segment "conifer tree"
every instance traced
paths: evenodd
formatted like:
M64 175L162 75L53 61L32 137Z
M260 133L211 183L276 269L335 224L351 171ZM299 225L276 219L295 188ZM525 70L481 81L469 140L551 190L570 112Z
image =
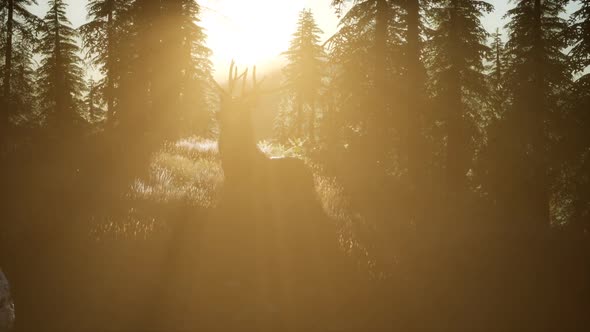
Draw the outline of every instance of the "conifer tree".
M572 48L570 52L571 59L574 69L578 72L590 67L590 0L581 0L579 9L572 14L571 19L572 23L570 28L572 32Z
M582 233L590 231L590 184L590 137L587 132L590 127L590 81L590 75L585 75L576 81L568 97L565 109L566 113L565 119L561 121L563 126L563 137L557 144L552 155L556 158L563 159L559 175L555 177L557 192L552 195L560 197L559 203L567 208L563 211L569 211L568 228Z
M424 59L424 53L425 44L424 40L426 28L425 24L427 10L431 4L431 0L405 0L400 2L403 10L402 23L404 42L403 51L404 55L404 67L402 71L402 76L404 95L402 99L405 103L405 140L403 156L406 160L406 164L411 180L414 184L425 176L423 165L426 161L425 147L425 124L427 101L427 77Z
M120 63L121 52L121 48L125 46L120 43L123 26L121 25L128 23L123 18L130 4L131 0L91 0L87 6L89 22L80 27L80 31L83 39L83 46L87 52L87 56L92 60L93 64L97 65L103 75L103 79L98 82L97 88L103 89L106 98L107 112L107 119L112 122L114 120L116 101L116 88L121 74L119 72L121 68L117 68L117 64Z
M146 125L146 121L151 111L150 87L152 66L148 60L157 54L159 50L157 43L152 42L154 32L152 26L157 18L157 12L152 7L159 4L159 1L135 0L130 5L127 11L122 14L122 19L126 22L122 25L121 44L126 46L121 52L120 66L119 99L117 108L121 110L117 115L120 125L125 126L129 134L140 133Z
M304 117L307 118L307 135L313 143L316 133L316 107L320 93L322 89L323 68L325 60L325 54L323 48L320 44L320 35L322 32L316 23L311 10L304 9L300 13L297 29L293 36L289 50L283 54L287 56L288 63L283 70L286 79L286 83L289 88L289 94L293 101L294 111L296 120L291 124L295 126L294 131L296 136L303 137ZM304 116L304 110L308 110L308 114Z
M11 82L11 108L12 114L22 119L29 119L36 110L36 88L35 84L34 53L34 48L33 41L29 41L27 38L23 38L20 34L16 34L14 39L16 42L13 51Z
M101 95L102 93L100 86L94 79L90 79L87 85L87 94L84 101L85 108L87 115L86 117L90 123L95 123L104 121L104 116L102 106L101 108L103 99Z
M383 161L387 149L391 148L390 135L393 127L392 114L392 94L399 89L394 89L393 79L400 71L399 51L401 43L400 8L391 1L383 0L360 0L352 1L352 6L341 19L339 31L329 39L330 53L330 61L338 70L331 89L336 93L342 107L341 116L351 125L363 129L359 131L365 139L371 162ZM346 1L333 1L333 5L340 7Z
M81 119L79 112L81 103L81 93L84 89L83 70L80 65L82 61L78 54L80 50L76 42L76 33L66 16L66 3L62 0L49 0L49 9L44 19L45 24L41 34L41 42L37 51L42 55L41 65L39 69L40 100L42 108L49 126L56 129L68 131L77 122Z
M568 111L566 132L564 142L567 149L561 149L569 152L566 156L565 171L569 199L572 203L572 211L569 226L582 233L590 231L590 180L590 140L587 132L590 127L590 115L588 111L590 107L590 75L587 71L590 64L590 1L582 0L579 9L572 14L570 21L571 41L570 46L572 47L569 53L570 63L575 73L582 74L575 82L568 99Z
M18 68L14 68L15 57L20 55L14 53L17 35L20 42L29 45L35 40L35 29L39 27L41 20L31 13L27 6L37 5L36 0L0 0L0 15L2 27L2 36L5 36L0 44L4 63L2 70L2 94L5 105L2 112L0 121L6 121L8 116L7 112L15 107L11 107L9 103L14 102L13 98L17 95L12 93L12 81L13 75L18 72ZM21 51L20 56L25 55Z
M200 6L193 0L175 0L157 1L135 0L129 10L128 19L132 22L125 32L123 44L130 45L123 59L125 69L121 81L122 108L127 112L122 119L125 125L142 126L139 130L157 131L166 135L176 135L180 134L179 125L187 125L204 127L209 115L206 110L207 92L210 86L211 76L210 50L205 45L206 36L199 23Z
M492 108L496 116L499 116L503 109L503 107L506 98L504 84L506 69L508 62L505 50L505 44L502 39L502 35L500 29L496 29L495 33L492 34L492 41L490 47L490 52L487 59L489 63L488 72L488 76L490 87Z
M196 0L168 0L163 2L164 34L162 38L162 43L165 65L156 67L159 71L157 76L161 84L162 107L167 113L162 115L173 121L171 128L175 131L179 124L186 124L181 130L188 134L205 133L209 126L211 113L206 110L209 108L208 95L210 88L212 66L209 59L211 52L206 46L206 35L200 24L200 15L201 9Z
M508 110L503 118L503 128L498 136L501 156L496 159L502 164L493 166L493 172L505 179L497 184L501 204L505 204L504 209L511 210L514 219L521 222L521 226L548 226L550 222L550 204L552 180L551 170L556 169L556 165L551 165L555 160L550 157L556 138L561 135L552 124L556 123L561 111L564 93L570 83L571 75L564 50L567 45L565 34L567 22L560 16L564 11L567 0L524 0L519 2L506 14L511 20L507 25L509 36L506 48L509 60L506 70L506 88L510 93Z
M435 0L431 14L436 26L432 36L431 45L433 54L431 68L433 75L433 86L434 92L442 107L446 133L446 180L449 190L461 192L467 187L467 173L471 165L474 135L472 118L476 117L480 102L487 94L483 60L487 54L488 50L486 43L488 35L481 22L481 17L493 9L492 5L485 1L459 0Z

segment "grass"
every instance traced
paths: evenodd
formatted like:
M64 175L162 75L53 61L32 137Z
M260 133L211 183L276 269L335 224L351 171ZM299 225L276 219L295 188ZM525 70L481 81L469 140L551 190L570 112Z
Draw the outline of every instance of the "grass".
M142 178L136 178L130 186L126 197L117 211L98 216L93 221L92 237L99 242L110 240L120 240L124 242L131 240L153 240L167 237L177 224L187 221L198 223L201 217L216 208L223 188L224 177L216 141L198 137L190 137L167 145L159 151L153 154L150 163L148 175ZM325 174L321 167L308 158L301 142L291 142L287 144L280 144L270 141L263 141L259 143L260 149L270 157L291 157L303 159L313 172L317 196L326 215L335 223L342 249L350 253L364 251L356 239L354 226L358 225L361 217L353 212L342 187L336 179Z
M150 173L147 179L136 179L130 189L130 196L134 199L162 202L184 201L191 205L206 208L214 207L223 183L223 173L218 156L216 141L196 138L189 138L167 146L153 156L150 167Z
M124 238L145 238L154 232L162 232L166 227L167 222L179 207L190 207L198 209L214 209L217 205L223 187L224 177L216 141L198 137L190 137L168 145L153 155L148 177L135 180L129 189L128 198L132 203L122 215L105 217L94 232L95 238L105 237ZM333 178L323 173L322 168L307 157L303 142L292 141L287 144L280 144L267 140L259 143L259 147L268 157L290 157L303 159L313 172L317 196L326 214L336 223L342 247L346 250L352 250L358 243L355 239L353 227L360 217L352 212L342 186Z
M223 175L216 141L197 137L190 137L167 146L153 156L150 167L150 173L148 179L136 179L130 189L130 197L134 199L161 202L185 201L192 205L204 208L215 208L223 183ZM304 147L296 142L292 142L288 145L278 144L271 141L261 141L258 146L268 157L292 157L304 159L314 172L316 191L326 213L333 219L345 222L350 220L349 205L343 194L343 189L334 179L321 173L321 168L316 166L305 155Z

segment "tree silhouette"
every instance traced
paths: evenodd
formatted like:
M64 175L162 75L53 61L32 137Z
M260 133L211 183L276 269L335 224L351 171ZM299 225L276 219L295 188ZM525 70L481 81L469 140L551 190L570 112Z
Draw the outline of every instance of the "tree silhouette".
M295 116L292 130L296 136L303 137L304 115L304 110L308 110L307 119L307 135L311 142L315 142L316 130L316 109L319 96L323 87L322 79L324 70L325 54L323 48L320 44L320 36L323 32L319 28L316 23L311 10L304 9L300 13L297 29L293 36L289 50L283 53L287 57L288 63L283 69L290 96L293 100L293 104Z
M561 176L557 178L560 191L566 210L569 214L567 219L569 228L574 230L576 234L582 234L590 229L590 140L587 132L590 125L590 117L588 113L590 106L590 83L589 76L585 75L584 77L576 81L570 95L567 109L568 113L565 129L564 138L555 148L562 152L558 155L564 158L566 164L561 169Z
M413 183L424 180L425 172L423 165L426 159L425 152L425 120L428 95L427 90L427 77L424 54L426 25L426 8L430 5L430 0L404 0L401 6L404 12L402 18L403 26L405 30L403 34L405 38L404 52L405 56L402 78L405 82L403 86L405 92L406 114L406 122L404 154L407 159L406 166Z
M37 3L36 0L2 0L0 3L0 17L4 18L2 22L6 29L1 29L5 38L2 42L2 53L4 57L4 66L2 69L3 85L3 98L6 104L5 111L2 112L0 121L5 122L8 117L8 113L12 108L8 106L13 96L12 91L12 77L19 72L20 68L25 69L19 64L19 69L12 65L14 60L15 35L18 35L21 43L29 44L35 40L35 34L34 29L39 27L40 21L35 15L31 13L27 7ZM26 55L22 53L16 55L21 57ZM21 64L24 62L21 58Z
M157 53L159 40L154 27L159 11L159 2L140 0L132 1L129 9L124 16L125 22L121 37L121 43L127 46L122 54L120 92L121 113L117 115L120 123L130 135L139 135L149 127L147 122L152 110L152 103L150 93L150 87L153 80L154 62Z
M149 131L167 136L177 136L182 132L186 133L187 127L180 131L179 124L195 125L195 118L203 122L208 121L208 114L204 107L207 101L207 90L210 86L211 74L210 50L205 45L206 35L198 24L200 8L195 0L171 0L160 2L137 0L131 5L128 18L131 23L122 42L129 46L124 57L125 73L121 81L122 107L126 112L121 119L123 126L136 126L140 132Z
M393 60L395 51L401 44L398 7L385 0L367 0L365 1L353 1L353 5L341 20L339 31L327 41L330 48L330 61L338 70L331 88L341 97L337 98L343 102L341 112L346 122L362 128L361 132L366 142L367 153L372 154L370 163L382 161L385 155L385 150L392 147L387 143L392 126L391 107L392 77L400 62ZM344 1L333 1L335 6L342 5Z
M566 21L560 17L567 1L561 0L525 0L518 3L506 16L512 18L508 24L509 38L506 47L509 58L506 75L506 87L509 92L509 113L505 118L511 147L507 151L515 154L502 159L517 163L510 167L517 173L515 182L520 183L521 191L517 199L511 198L511 203L519 204L519 208L513 211L515 215L520 211L519 220L538 226L547 227L550 222L550 205L552 181L550 171L556 165L551 165L551 147L560 134L554 125L559 115L564 91L569 86L571 75L568 69L567 58L563 51L568 44L564 34L567 27Z
M90 79L87 85L88 86L87 93L84 100L84 104L88 121L91 123L96 123L104 121L104 116L102 107L101 107L103 99L101 95L102 93L100 85L93 79Z
M588 138L587 129L590 125L590 117L588 111L590 107L590 74L586 71L590 65L590 1L582 0L579 9L572 14L570 29L572 39L570 43L571 49L569 53L569 60L574 72L582 75L575 82L572 90L567 101L567 124L564 135L565 139L557 148L565 152L566 167L564 167L565 180L561 187L566 189L565 197L567 201L571 201L570 220L569 226L579 233L588 232L590 228L590 156L588 152L590 148L590 142Z
M158 66L160 72L158 76L163 84L162 89L168 91L169 96L161 100L173 113L171 118L174 122L170 125L172 131L180 130L184 134L206 134L209 127L212 112L208 110L210 106L208 95L211 91L212 65L210 61L211 51L206 45L206 34L200 24L200 17L201 9L196 0L169 0L164 3L162 14L164 18L162 28L165 33L162 38L163 42L162 46L165 53L164 66ZM171 79L173 89L166 83ZM183 127L178 128L178 123L185 123Z
M40 97L41 106L49 125L57 129L67 131L71 129L74 124L80 122L80 116L81 94L84 88L83 70L80 65L82 61L78 54L80 50L76 42L77 35L66 15L66 3L62 0L50 0L49 9L44 19L45 24L41 34L41 42L37 51L43 56L39 70Z
M99 67L101 72L104 76L98 84L100 88L105 90L104 94L106 98L107 112L107 119L110 123L115 119L116 93L115 89L120 78L119 68L116 68L117 64L121 62L120 55L122 47L120 33L125 22L122 17L132 1L126 0L93 0L87 4L89 22L83 25L79 28L83 39L83 46L93 63Z
M488 56L489 65L488 70L492 102L492 106L496 114L499 115L503 109L503 105L505 102L506 97L505 93L504 84L505 74L508 61L505 49L505 44L502 40L502 34L499 29L496 29L495 33L492 34L492 41L490 47L491 51Z
M572 63L576 71L584 70L586 68L590 65L590 1L586 0L582 0L579 9L572 14L571 19L571 25L570 29L572 33L572 48L570 52Z
M13 37L12 57L11 64L10 85L11 95L9 103L6 108L9 113L6 115L11 116L11 122L17 122L22 125L25 122L30 122L36 109L36 95L35 72L34 53L35 41L25 37L18 31Z
M432 18L437 24L432 36L431 47L434 54L431 66L433 73L433 87L436 97L441 103L446 132L446 179L448 190L460 192L466 189L467 181L466 175L471 166L474 135L474 125L472 119L477 117L479 103L487 95L483 61L488 51L486 43L488 35L481 22L481 18L485 13L489 13L493 8L490 4L484 1L444 0L434 1L435 5L431 12Z

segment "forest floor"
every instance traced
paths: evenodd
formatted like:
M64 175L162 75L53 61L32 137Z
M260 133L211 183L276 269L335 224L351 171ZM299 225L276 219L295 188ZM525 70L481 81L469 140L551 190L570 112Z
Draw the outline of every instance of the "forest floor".
M277 233L267 232L271 225L251 210L247 193L233 201L224 202L223 175L215 141L198 138L188 138L165 146L150 155L148 171L130 182L124 196L103 202L100 197L109 197L84 190L69 192L54 171L63 169L63 162L40 167L34 178L24 171L31 184L16 183L15 188L24 188L11 207L17 220L12 243L5 241L1 246L15 251L3 268L11 280L17 309L17 331L304 331L581 331L590 324L586 309L590 307L590 250L570 237L555 233L542 239L530 234L503 236L407 231L375 231L370 223L352 207L342 185L310 160L305 161L314 171L316 191L322 212L311 217L308 225L327 221L332 227L338 250L330 246L330 236L316 239L312 230L277 238ZM303 156L297 148L264 142L259 147L270 156ZM92 205L80 205L70 211L79 195L87 195ZM73 176L81 188L96 187L96 183L76 179L79 170L74 169ZM300 254L283 250L287 242ZM285 220L298 223L298 217L285 216ZM67 193L63 198L49 192ZM392 215L384 223L394 224Z

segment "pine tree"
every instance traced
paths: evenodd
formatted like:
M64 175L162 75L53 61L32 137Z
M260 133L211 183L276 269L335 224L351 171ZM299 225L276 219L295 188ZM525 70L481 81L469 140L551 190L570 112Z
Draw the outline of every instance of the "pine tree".
M155 33L154 25L159 13L159 1L135 0L131 4L128 10L123 13L122 18L125 22L121 34L121 44L126 46L121 54L120 73L119 101L117 118L121 126L126 127L126 132L130 135L140 135L148 125L147 122L152 110L150 87L153 78L154 56L159 53L158 37Z
M405 103L405 143L403 156L406 160L406 166L412 182L415 186L425 175L425 170L423 166L426 162L425 143L425 110L427 102L427 78L424 60L425 47L424 36L427 29L425 24L427 8L431 4L430 0L405 0L401 2L403 11L402 21L404 42L403 50L404 56L404 67L402 71L402 76L404 95L402 99Z
M6 104L1 115L0 121L5 122L8 116L7 112L14 108L9 104L16 101L14 99L15 94L12 93L12 78L19 69L13 66L15 54L14 49L16 44L15 37L18 36L21 43L31 44L35 39L34 30L39 27L41 20L28 10L27 6L36 5L36 0L0 0L0 15L4 29L2 29L2 35L6 37L1 42L4 65L2 68L2 77L3 99ZM21 51L21 56L24 55Z
M325 61L325 54L323 48L320 44L320 34L324 32L316 24L312 11L304 9L300 13L297 30L292 37L290 49L283 54L287 56L288 63L283 70L286 79L286 83L290 90L289 97L293 99L294 103L296 121L292 124L295 126L295 135L301 137L303 133L302 129L304 125L304 110L308 111L307 117L308 121L308 131L307 135L313 143L316 133L316 106L322 89L323 69Z
M582 71L590 66L590 0L581 0L580 8L572 14L571 19L572 23L570 28L572 33L572 48L570 52L571 62L576 71Z
M562 150L570 152L566 155L565 170L569 199L572 203L572 211L568 226L582 233L590 231L590 180L590 141L587 131L590 126L590 115L588 111L590 107L590 76L587 72L575 81L572 91L568 99L568 112L564 143L567 148ZM570 64L576 73L583 73L590 65L590 1L582 0L579 8L571 17L570 24L571 39L569 56Z
M96 123L104 121L104 113L102 107L102 101L104 98L100 95L102 94L101 87L94 79L90 79L87 85L88 86L87 93L84 103L86 110L86 117L90 123Z
M431 69L433 73L433 87L436 97L442 106L444 112L443 116L446 132L446 180L448 188L453 192L462 192L466 187L467 173L471 164L474 135L473 129L474 125L471 119L476 117L481 101L486 95L486 78L484 72L484 59L489 49L486 43L488 35L481 23L481 18L484 14L492 11L493 6L484 1L460 0L435 0L431 14L436 26L432 36L431 47L434 55L431 59Z
M11 102L12 115L17 116L21 122L30 118L36 110L36 88L35 84L34 53L34 48L33 41L29 41L27 38L23 38L20 34L16 34L14 39L16 42L12 52L13 60L12 58L11 90L12 97Z
M476 172L479 180L484 183L484 186L491 185L496 181L488 177L487 171L490 165L496 163L491 159L501 157L493 154L500 152L495 149L500 145L498 141L499 136L503 136L502 129L502 118L506 111L508 100L508 92L506 88L506 72L509 60L506 53L505 43L502 38L501 29L497 29L491 36L490 50L487 60L487 76L490 95L489 104L482 108L486 110L489 115L482 125L486 133L481 145L477 160Z
M81 93L84 88L83 71L80 65L81 60L78 54L80 50L76 42L76 34L65 14L66 6L64 0L49 0L49 9L44 19L45 24L41 34L41 41L38 51L42 56L41 65L39 69L40 98L41 106L50 127L61 130L69 131L75 123L80 121L79 108L81 104Z
M132 23L125 32L125 38L122 43L129 46L123 60L125 68L121 81L122 108L126 112L121 118L124 126L135 126L140 131L151 131L168 136L181 134L180 125L190 125L194 128L182 128L186 130L195 130L194 126L205 127L210 115L206 112L207 95L211 80L211 64L209 58L211 52L205 45L206 36L199 24L200 8L195 0L175 0L157 1L136 0L130 8L128 18Z
M503 110L503 106L506 99L504 84L506 69L508 62L505 49L505 44L502 39L502 34L498 28L492 36L492 41L490 47L491 51L488 56L488 60L489 64L488 69L488 78L490 87L492 107L496 117L500 115Z
M590 75L585 75L576 81L568 97L566 106L562 106L566 112L564 119L560 121L563 128L563 136L552 151L552 157L563 161L559 169L559 176L555 176L553 187L558 189L552 194L561 198L557 201L561 204L560 208L569 213L567 221L568 228L581 233L590 231L590 184L590 138L588 134L588 128L590 128L590 89Z
M490 61L490 77L492 85L495 90L500 90L502 83L505 71L506 64L506 60L504 43L502 40L502 35L499 29L496 29L495 33L492 36L492 42L490 46L491 51L487 59Z
M551 157L553 140L561 135L552 125L560 114L563 93L569 85L571 75L567 65L567 59L564 50L567 45L565 34L567 22L559 16L564 10L567 0L522 0L506 14L511 20L507 25L509 37L506 47L509 60L506 72L506 88L510 93L508 111L504 117L504 128L501 133L502 160L509 163L495 167L498 172L503 172L503 178L512 180L508 188L500 186L499 196L510 197L508 201L502 201L511 208L515 219L530 226L548 226L550 222L550 203L552 180L550 170L555 168Z
M394 127L392 94L399 90L394 88L393 78L400 75L400 47L401 43L400 8L390 1L384 0L352 1L353 5L341 20L339 31L329 39L330 53L330 62L338 71L331 87L342 108L341 115L349 125L359 128L359 134L363 135L371 162L381 162L391 147L391 133ZM341 6L345 1L333 1L334 6Z
M130 4L131 0L92 0L87 4L89 22L79 28L83 39L83 46L94 64L98 66L104 77L98 84L98 88L103 89L106 100L108 121L114 121L116 100L117 99L115 90L121 75L116 65L120 62L121 48L126 46L120 44L120 35L123 29L123 24L127 23L122 17Z
M162 39L166 66L157 66L160 71L158 76L162 83L162 90L167 91L168 95L164 93L160 94L166 96L162 100L163 108L167 110L163 115L169 118L172 122L170 126L172 131L181 129L184 134L205 133L210 125L211 113L207 110L209 106L208 95L211 88L211 63L209 59L211 52L206 46L206 35L203 29L199 24L200 20L200 7L195 0L168 0L163 3L163 16L166 20L164 24L166 33ZM167 82L170 78L173 74L172 89ZM185 124L184 128L178 128L178 124Z

